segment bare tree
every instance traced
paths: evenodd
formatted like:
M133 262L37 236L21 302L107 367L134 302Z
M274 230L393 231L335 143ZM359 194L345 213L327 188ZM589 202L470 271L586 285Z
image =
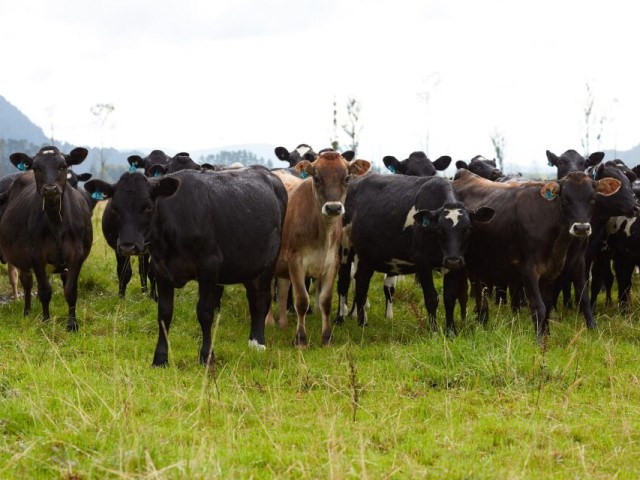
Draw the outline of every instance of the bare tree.
M429 152L430 134L429 126L430 122L429 116L430 112L430 103L433 93L440 82L441 78L439 73L435 72L429 74L427 78L423 80L424 86L422 90L417 95L418 99L424 103L425 121L425 135L424 139L425 143L424 147L424 151L427 156Z
M104 152L104 130L109 117L115 108L113 104L107 103L99 103L90 108L90 112L95 116L96 123L100 130L100 140L99 175L101 178L105 178L106 172L106 163L107 159Z
M333 104L333 124L332 137L330 142L332 150L339 151L339 143L337 127L338 122L337 119L337 101L334 95Z
M587 94L583 111L584 117L584 127L583 136L581 140L583 151L585 157L592 153L591 146L594 135L595 137L595 151L600 150L604 126L608 119L606 113L596 109L596 104L594 90L591 84L587 81L586 86Z
M363 128L360 123L361 103L354 97L349 97L347 101L347 121L342 124L342 128L349 138L350 142L349 149L357 152L359 144L359 136Z
M497 166L500 170L503 170L505 153L505 149L506 143L505 138L501 131L495 126L493 133L490 134L491 141L494 149Z

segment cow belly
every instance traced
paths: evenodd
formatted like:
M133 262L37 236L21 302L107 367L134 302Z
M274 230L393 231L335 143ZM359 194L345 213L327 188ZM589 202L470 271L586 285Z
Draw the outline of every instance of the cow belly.
M338 248L322 249L311 249L305 250L302 254L302 265L307 276L314 278L321 278L323 275L331 265L337 265L338 259Z

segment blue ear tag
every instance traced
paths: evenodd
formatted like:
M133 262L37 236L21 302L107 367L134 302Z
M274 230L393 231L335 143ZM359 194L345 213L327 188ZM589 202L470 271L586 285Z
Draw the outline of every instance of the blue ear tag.
M551 190L549 189L547 189L545 193L545 197L547 200L551 200L553 198L553 194Z
M300 178L304 179L308 178L309 175L303 170L300 173Z
M128 171L130 172L128 173L135 173L137 170L137 166L136 168L135 164L131 164Z
M597 177L597 169L598 171L597 167L593 167L593 171L592 176L595 181Z
M155 171L153 175L155 177L163 176L162 175L162 173L158 171Z
M25 171L27 170L26 165L23 160L17 166L17 168L21 171Z
M553 167L554 167L554 163L553 165L549 160L548 162L548 166Z
M395 168L391 165L387 166L387 169L393 173L395 174L397 172Z
M428 218L425 216L423 217L422 226L426 226L430 225L431 222L430 222L429 218Z
M106 198L102 192L98 191L94 191L91 195L91 198L98 200L105 200Z

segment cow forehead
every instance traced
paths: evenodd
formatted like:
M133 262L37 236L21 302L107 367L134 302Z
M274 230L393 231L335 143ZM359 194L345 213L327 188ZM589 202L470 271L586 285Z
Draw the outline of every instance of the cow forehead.
M322 171L331 172L343 172L347 170L349 163L339 154L333 152L329 154L324 154L318 157L314 162L314 166Z
M464 210L461 208L457 208L443 208L443 218L451 221L454 227L457 226L460 221L464 216Z

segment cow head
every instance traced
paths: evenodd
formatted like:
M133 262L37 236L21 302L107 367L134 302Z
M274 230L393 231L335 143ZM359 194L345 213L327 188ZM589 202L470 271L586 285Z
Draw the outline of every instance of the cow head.
M468 246L469 236L474 223L485 223L491 221L495 213L494 209L487 207L481 207L475 210L468 210L461 201L447 204L436 210L419 210L413 216L415 222L414 239L416 235L427 235L436 237L441 249L444 267L449 270L456 270L465 266L464 254Z
M601 162L604 157L604 152L593 152L586 160L584 157L574 150L567 150L559 157L547 149L546 153L548 161L548 165L557 167L557 178L560 179L566 176L570 172L578 171L583 172L586 168L594 166Z
M193 161L189 154L185 152L182 152L177 154L166 164L157 163L152 165L148 170L148 177L155 177L176 172L182 170L200 170L205 167Z
M562 211L563 218L568 222L570 235L577 237L588 237L591 233L591 227L590 222L597 195L609 196L615 194L620 188L622 182L613 178L604 178L600 180L593 180L583 172L571 172L560 180L545 183L540 190L540 194L546 201L559 201Z
M116 184L112 184L96 179L88 181L84 186L85 190L94 198L101 200L110 199L109 207L116 220L118 235L117 251L119 255L127 256L143 254L145 248L155 210L155 202L157 198L173 195L177 190L180 183L178 179L168 176L155 179L150 179L139 173L127 173L123 174Z
M496 180L503 175L502 171L497 168L495 160L489 160L477 154L467 165L467 162L460 160L455 163L457 169L466 169L477 175L492 181Z
M394 173L402 174L412 176L432 176L436 175L437 171L443 171L451 164L451 157L447 156L442 156L433 162L429 160L426 154L419 151L417 151L410 154L408 158L402 161L397 160L395 156L384 156L383 161L387 169Z
M58 204L64 192L67 183L69 167L80 164L87 157L88 151L83 148L75 148L68 154L61 153L56 147L50 146L42 147L34 157L30 157L23 153L15 153L10 156L11 163L21 170L33 170L37 190L45 202L55 202Z
M311 161L309 156L297 164L295 168L303 178L311 177L313 191L322 213L326 217L338 217L344 213L344 202L350 177L354 175L362 175L370 169L371 163L362 159L352 160L356 153L349 151L342 154L329 150L320 154L315 160Z
M595 166L588 168L586 172L593 180L600 180L606 178L614 178L621 182L621 188L614 194L609 196L597 195L596 200L597 211L604 216L634 216L640 214L640 205L638 205L636 195L633 188L633 183L637 181L636 173L630 169L620 160L615 160L600 163Z
M278 159L289 163L290 167L295 167L297 163L306 158L308 159L310 154L312 158L310 161L314 161L317 155L309 145L305 144L300 144L290 153L284 146L276 147L274 151L276 156Z
M167 155L161 150L153 150L147 157L143 158L138 155L129 156L127 160L130 166L129 172L134 173L136 169L143 168L145 171L145 175L149 177L154 176L153 171L158 175L157 171L153 169L154 165L166 165L171 161L171 157Z

